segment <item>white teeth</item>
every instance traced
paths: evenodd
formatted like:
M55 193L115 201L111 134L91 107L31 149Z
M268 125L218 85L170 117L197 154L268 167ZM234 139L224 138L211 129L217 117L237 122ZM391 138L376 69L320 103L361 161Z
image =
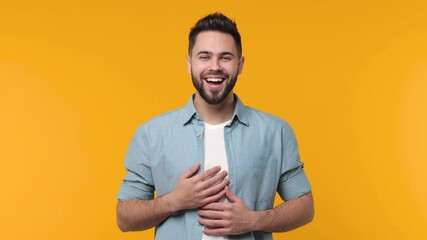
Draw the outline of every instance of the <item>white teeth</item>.
M220 78L207 78L207 81L212 82L222 82L222 79Z

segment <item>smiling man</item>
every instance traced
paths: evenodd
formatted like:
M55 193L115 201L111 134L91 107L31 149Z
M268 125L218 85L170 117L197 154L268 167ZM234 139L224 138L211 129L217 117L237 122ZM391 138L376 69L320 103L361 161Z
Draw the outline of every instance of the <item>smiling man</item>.
M127 172L118 195L117 222L121 231L137 231L156 227L155 239L192 239L196 240L221 239L272 239L272 232L280 232L292 230L310 222L314 215L314 210L310 184L303 170L303 164L300 160L295 135L287 122L279 118L245 106L233 91L239 75L242 71L244 63L242 52L241 38L235 22L220 13L214 13L200 19L190 31L187 64L196 92L184 107L154 118L138 128L130 144L125 161ZM285 202L274 208L274 200L276 191Z
M193 83L198 93L197 95L203 99L207 103L213 105L219 104L227 98L232 100L233 96L231 92L237 80L237 76L241 73L243 65L244 59L238 51L233 38L231 35L220 32L212 31L205 31L198 34L196 43L190 51L187 61L188 67L192 77Z

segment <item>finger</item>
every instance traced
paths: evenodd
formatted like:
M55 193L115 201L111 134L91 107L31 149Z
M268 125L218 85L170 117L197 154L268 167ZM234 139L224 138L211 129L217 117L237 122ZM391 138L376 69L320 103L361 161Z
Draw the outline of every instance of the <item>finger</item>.
M208 179L216 175L221 169L221 167L219 166L215 166L217 167L213 167L207 170L206 170L200 174L198 175L197 176L198 179L196 180L203 180Z
M207 228L220 228L226 226L226 222L224 220L218 219L213 219L199 218L199 223Z
M228 228L211 228L205 227L203 231L206 235L217 236L222 236L229 235L230 231Z
M203 200L203 204L201 205L206 205L212 203L220 201L221 199L225 197L225 190L223 190L218 193L214 195L207 197Z
M225 178L228 174L226 171L223 171L210 178L205 180L203 183L202 187L207 188L210 186L218 183Z
M181 178L186 179L191 177L197 172L200 167L200 163L197 163L192 166L185 172L181 175Z
M208 197L212 195L214 195L221 191L225 190L225 187L229 184L229 180L230 179L226 178L219 183L215 185L209 184L208 186L208 184L201 186L206 189L201 193L203 197Z
M222 211L225 209L222 207L222 203L214 202L209 204L208 204L202 207L201 206L201 210L209 210L218 211Z
M199 210L198 213L199 216L204 219L215 219L217 220L224 219L224 213L221 211L203 210Z
M229 189L227 185L225 188L225 190L227 199L231 200L229 201L233 203L239 201L240 199L233 194Z

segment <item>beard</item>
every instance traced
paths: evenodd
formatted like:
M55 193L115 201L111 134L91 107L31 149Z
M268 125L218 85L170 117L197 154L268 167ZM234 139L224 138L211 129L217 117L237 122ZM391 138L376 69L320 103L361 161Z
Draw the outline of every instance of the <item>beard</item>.
M231 76L231 77L227 74L221 71L211 72L206 73L209 74L221 75L225 77L224 83L226 87L222 90L218 90L212 91L206 89L205 84L206 84L204 80L203 79L203 75L198 78L195 75L191 70L191 75L193 84L199 94L205 102L212 105L216 105L219 104L224 101L233 89L237 81L238 76L237 72L235 76Z

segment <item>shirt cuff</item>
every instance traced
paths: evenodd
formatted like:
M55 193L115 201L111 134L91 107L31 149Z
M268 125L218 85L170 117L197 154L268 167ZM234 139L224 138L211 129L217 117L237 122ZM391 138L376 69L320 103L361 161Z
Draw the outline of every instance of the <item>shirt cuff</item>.
M141 189L136 187L131 184L127 183L123 182L118 193L117 198L122 201L134 199L149 200L153 199L154 197L154 192L149 189ZM148 187L146 188L150 188L152 187Z
M286 181L279 184L278 188L278 192L282 199L286 201L299 197L306 194L311 191L311 186L305 173L302 169L301 171Z

